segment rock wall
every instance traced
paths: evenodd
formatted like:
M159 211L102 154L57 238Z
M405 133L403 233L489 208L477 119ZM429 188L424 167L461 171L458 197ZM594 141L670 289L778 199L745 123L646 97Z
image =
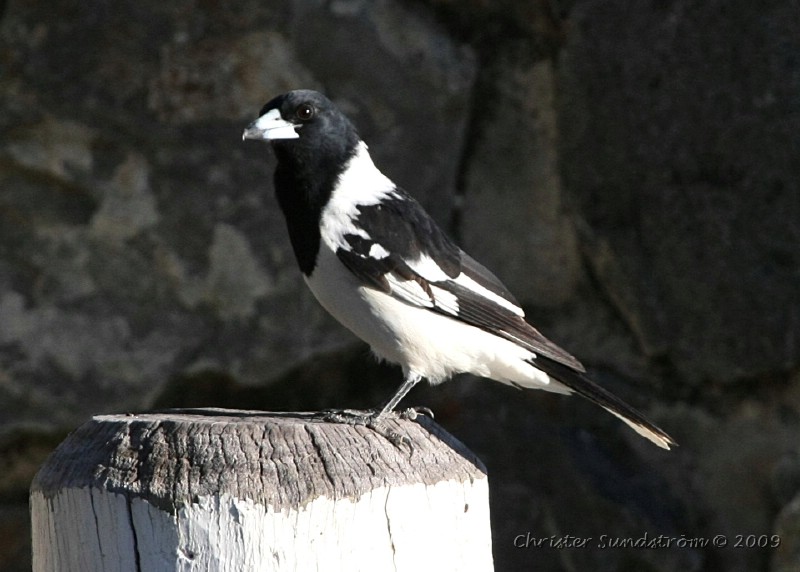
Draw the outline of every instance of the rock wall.
M271 190L272 159L266 147L240 142L241 131L267 99L290 88L309 87L325 91L353 118L381 168L420 199L463 246L505 280L540 329L581 358L598 380L651 415L682 444L676 452L662 454L596 408L572 399L522 392L466 378L436 388L415 390L407 401L433 406L439 421L476 451L490 469L496 569L788 571L799 567L800 487L800 79L800 6L794 1L551 2L533 1L364 0L197 3L66 1L0 3L0 532L0 569L28 570L27 485L45 454L91 414L169 406L209 405L270 409L375 406L399 380L398 371L371 362L364 347L325 315L302 286ZM514 545L520 535L530 538L593 538L582 547ZM601 548L616 538L643 538L673 538L661 548ZM734 547L736 535L780 535L781 547ZM726 549L702 544L719 534L730 540Z

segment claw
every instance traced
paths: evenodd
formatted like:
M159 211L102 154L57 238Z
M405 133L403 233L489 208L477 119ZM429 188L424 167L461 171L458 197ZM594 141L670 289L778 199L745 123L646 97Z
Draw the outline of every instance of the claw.
M414 420L421 415L425 415L431 419L434 419L434 414L430 408L422 406L417 406L406 409L400 413L401 419Z
M407 449L409 453L413 452L414 447L411 441L407 436L387 427L387 426L382 423L368 425L369 428L379 435L386 439L399 450Z

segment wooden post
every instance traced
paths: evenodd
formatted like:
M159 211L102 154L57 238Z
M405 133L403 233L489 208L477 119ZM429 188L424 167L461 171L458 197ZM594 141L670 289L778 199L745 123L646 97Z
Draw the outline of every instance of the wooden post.
M104 572L196 570L231 571L347 571L492 570L487 479L484 467L472 453L428 418L409 421L390 419L386 426L409 441L399 447L369 428L321 422L311 414L283 414L199 408L148 414L96 416L73 433L54 452L34 479L31 489L34 572Z

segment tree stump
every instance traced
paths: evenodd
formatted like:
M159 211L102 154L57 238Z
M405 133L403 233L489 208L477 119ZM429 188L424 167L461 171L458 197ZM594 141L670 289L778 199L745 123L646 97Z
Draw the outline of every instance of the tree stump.
M427 417L412 421L391 418L386 427L405 439L399 446L368 427L326 423L313 414L197 409L144 414L96 416L73 433L56 449L34 479L31 489L34 572L64 571L309 570L375 571L388 570L492 570L487 478L484 467L472 453Z

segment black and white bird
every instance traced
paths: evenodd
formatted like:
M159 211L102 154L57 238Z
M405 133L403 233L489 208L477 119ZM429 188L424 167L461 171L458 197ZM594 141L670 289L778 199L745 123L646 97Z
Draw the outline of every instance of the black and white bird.
M671 437L630 406L591 380L578 360L552 342L525 321L523 309L496 276L454 244L415 199L384 175L375 165L352 123L322 93L299 89L274 98L263 107L258 118L247 127L242 138L270 141L278 162L273 181L279 205L285 217L294 254L308 286L322 306L340 322L367 343L378 357L401 366L405 381L385 405L365 417L370 425L379 422L423 378L435 385L462 371L522 388L539 389L562 394L578 393L607 410L658 446L666 449L675 444Z

